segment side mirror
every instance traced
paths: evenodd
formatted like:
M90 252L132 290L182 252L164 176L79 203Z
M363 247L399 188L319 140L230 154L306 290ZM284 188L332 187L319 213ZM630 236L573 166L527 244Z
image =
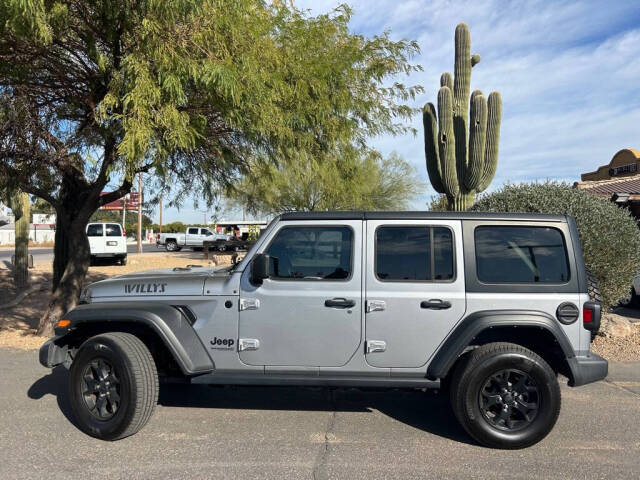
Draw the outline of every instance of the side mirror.
M264 279L269 278L269 274L270 256L266 254L257 254L254 258L251 265L251 280L253 284L262 284Z

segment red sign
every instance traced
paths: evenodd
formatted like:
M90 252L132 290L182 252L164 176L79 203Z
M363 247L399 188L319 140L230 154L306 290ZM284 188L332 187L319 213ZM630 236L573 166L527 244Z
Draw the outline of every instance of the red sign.
M122 210L124 205L126 204L126 210L138 210L138 192L131 192L131 193L119 199L112 202L106 204L99 208L102 210ZM102 192L101 195L104 195L110 192Z

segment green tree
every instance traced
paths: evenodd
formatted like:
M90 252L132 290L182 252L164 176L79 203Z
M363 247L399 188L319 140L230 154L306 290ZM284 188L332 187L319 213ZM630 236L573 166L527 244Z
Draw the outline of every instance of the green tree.
M395 153L385 158L377 153L348 148L319 159L302 155L293 160L276 165L260 161L252 163L249 172L228 194L253 214L276 214L285 211L346 210L405 210L411 200L425 187L418 179L415 169Z
M294 155L321 156L336 143L363 145L372 135L407 132L405 121L415 110L404 104L422 90L390 79L417 69L409 61L418 49L416 42L392 41L387 33L369 38L348 32L350 10L345 7L314 17L283 2L269 3L264 0L147 0L0 0L0 165L0 177L51 204L57 212L53 289L50 303L41 320L38 333L49 333L60 316L75 305L89 265L89 244L83 229L95 210L129 192L136 174L147 171L168 199L170 190L176 203L195 191L210 199L255 157L286 160Z

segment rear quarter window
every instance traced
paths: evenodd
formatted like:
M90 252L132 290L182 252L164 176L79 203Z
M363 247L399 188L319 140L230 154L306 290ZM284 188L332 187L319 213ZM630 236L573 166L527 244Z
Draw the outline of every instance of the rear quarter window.
M102 237L103 235L103 225L101 224L91 224L87 226L87 236L90 237Z
M107 224L106 227L106 236L109 237L117 237L122 236L122 233L120 225L116 224Z
M485 283L567 283L570 277L567 251L564 236L560 230L550 227L512 226L480 226L475 229L474 235L476 259L476 268L478 280Z

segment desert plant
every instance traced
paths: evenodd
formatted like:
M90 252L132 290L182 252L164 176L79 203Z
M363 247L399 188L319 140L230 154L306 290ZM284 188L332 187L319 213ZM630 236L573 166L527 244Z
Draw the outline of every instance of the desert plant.
M470 33L467 25L461 22L455 29L455 52L454 77L448 72L443 73L440 81L441 87L438 93L437 120L435 106L428 102L423 109L423 117L426 163L430 182L437 193L446 194L449 210L459 211L468 209L473 203L476 193L485 190L493 178L497 167L501 114L501 95L497 92L492 92L487 100L479 89L473 92L469 103L471 69L481 60L478 54L470 55ZM467 109L470 102L470 126Z
M640 271L640 234L636 222L627 209L621 208L609 201L591 195L582 190L576 189L565 183L547 182L512 185L507 185L498 191L483 196L471 209L475 211L508 212L533 212L555 214L566 214L575 218L582 243L586 266L598 279L603 297L603 304L608 307L616 305L619 300L627 296L634 278Z
M17 288L23 288L27 286L29 281L28 262L28 250L30 217L30 207L31 205L28 193L18 191L11 193L9 205L15 216L15 258L13 270L14 281Z

